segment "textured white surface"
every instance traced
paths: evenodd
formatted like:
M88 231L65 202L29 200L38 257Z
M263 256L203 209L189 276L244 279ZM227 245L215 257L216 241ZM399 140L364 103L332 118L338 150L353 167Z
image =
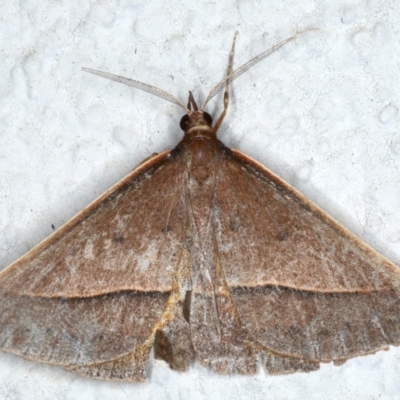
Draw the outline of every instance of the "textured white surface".
M311 1L261 2L246 0L231 2L227 0L183 3L175 0L97 2L28 0L1 3L0 12L2 62L0 66L0 268L4 268L52 232L52 224L57 228L123 176L148 155L174 146L182 135L178 125L182 112L178 107L136 90L80 72L83 65L138 79L161 87L186 101L188 89L203 100L214 83L223 77L233 34L239 29L235 66L296 32L313 26L321 29L300 37L235 81L229 113L218 135L226 144L250 155L277 173L377 250L400 266L400 134L399 130L400 84L400 3L376 1ZM339 367L324 365L319 372L283 376L225 377L212 374L196 364L187 374L171 372L164 363L153 361L151 376L145 384L121 384L82 379L59 368L26 361L0 352L0 399L118 399L141 398L244 399L283 398L287 399L400 398L400 348L373 355L354 359ZM216 117L221 107L221 96L207 109Z

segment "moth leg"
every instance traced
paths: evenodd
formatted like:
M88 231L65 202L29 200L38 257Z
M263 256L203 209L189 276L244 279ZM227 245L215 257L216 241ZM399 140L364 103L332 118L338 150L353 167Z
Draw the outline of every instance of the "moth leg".
M184 307L183 301L179 301L175 306L174 310L174 314L171 320L165 324L162 328L156 331L154 346L154 358L160 360L167 362L171 369L179 371L186 371L190 366L195 356L193 347L190 336L190 331L188 323L185 319L182 311Z
M170 297L169 303L163 315L162 322L156 331L154 342L154 358L165 361L169 365L171 369L179 371L186 371L189 367L195 357L195 353L191 339L190 326L190 318L191 296L190 283L189 253L183 249L177 270L175 281L173 285L173 291Z
M224 107L222 112L213 129L213 133L216 134L226 114L228 108L229 100L229 87L230 79L227 79L226 82L224 96ZM234 57L236 40L238 32L236 32L234 36L232 47L229 56L229 60L227 72L227 77L228 77L232 74L233 66L233 61Z

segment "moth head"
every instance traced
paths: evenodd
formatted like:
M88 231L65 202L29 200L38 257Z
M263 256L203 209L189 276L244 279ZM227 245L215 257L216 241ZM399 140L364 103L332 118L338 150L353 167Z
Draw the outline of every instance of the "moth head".
M182 130L186 133L190 133L195 130L203 130L212 131L212 117L208 113L204 111L199 109L192 93L189 90L189 95L187 107L187 113L182 118L180 122L180 126Z
M195 136L204 136L215 137L218 130L226 114L229 101L229 84L237 77L245 72L254 65L271 54L276 51L287 43L294 40L297 36L303 33L314 29L312 28L296 34L260 54L233 71L233 61L237 32L235 33L229 58L227 76L217 83L210 91L202 107L199 109L194 99L193 94L189 91L189 97L187 106L180 100L171 94L160 88L132 79L89 68L82 68L83 70L108 79L119 82L138 89L142 90L166 100L183 108L188 113L181 118L180 126L186 135ZM207 103L218 93L225 88L223 111L212 128L212 119L210 115L203 111Z

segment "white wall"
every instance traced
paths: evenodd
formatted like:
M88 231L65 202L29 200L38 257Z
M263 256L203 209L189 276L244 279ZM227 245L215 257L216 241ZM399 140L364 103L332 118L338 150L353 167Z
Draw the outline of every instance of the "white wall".
M226 120L220 131L220 138L229 146L240 149L277 173L377 250L400 266L400 134L399 130L400 84L400 2L355 1L334 5L330 0L270 2L244 0L239 2L225 0L201 2L183 2L168 0L97 2L28 0L1 3L0 145L0 270L52 233L52 225L57 228L127 173L146 156L174 146L182 135L178 124L183 112L178 107L142 92L81 72L81 66L92 67L141 80L163 88L186 101L188 89L204 100L211 86L224 76L233 33L238 30L236 66L298 31L311 27L321 28L297 39L234 82L232 100ZM173 373L163 362L153 362L152 375L147 383L138 385L102 382L82 379L59 368L26 361L0 352L0 398L15 399L169 399L279 399L400 398L400 349L392 350L352 360L339 367L324 365L319 372L279 376L225 377L212 374L197 364L186 374ZM208 109L216 116L221 107L221 96Z

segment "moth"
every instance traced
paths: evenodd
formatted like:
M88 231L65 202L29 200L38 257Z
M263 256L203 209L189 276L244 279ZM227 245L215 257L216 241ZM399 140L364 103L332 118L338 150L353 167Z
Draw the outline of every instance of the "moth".
M28 359L60 365L68 370L87 377L125 381L142 381L146 379L147 363L152 350L156 359L165 360L173 370L184 371L196 360L219 374L254 374L261 363L270 374L318 370L320 363L332 362L339 364L350 358L378 351L400 342L400 274L398 268L347 230L292 187L266 168L239 151L227 147L215 136L228 108L230 82L256 63L296 37L296 34L233 71L234 38L226 77L214 87L200 109L190 92L187 105L161 89L137 81L90 69L86 71L147 91L183 107L186 113L180 123L184 136L174 149L152 156L49 237L0 273L0 348ZM225 87L223 112L215 124L204 110L208 100Z

